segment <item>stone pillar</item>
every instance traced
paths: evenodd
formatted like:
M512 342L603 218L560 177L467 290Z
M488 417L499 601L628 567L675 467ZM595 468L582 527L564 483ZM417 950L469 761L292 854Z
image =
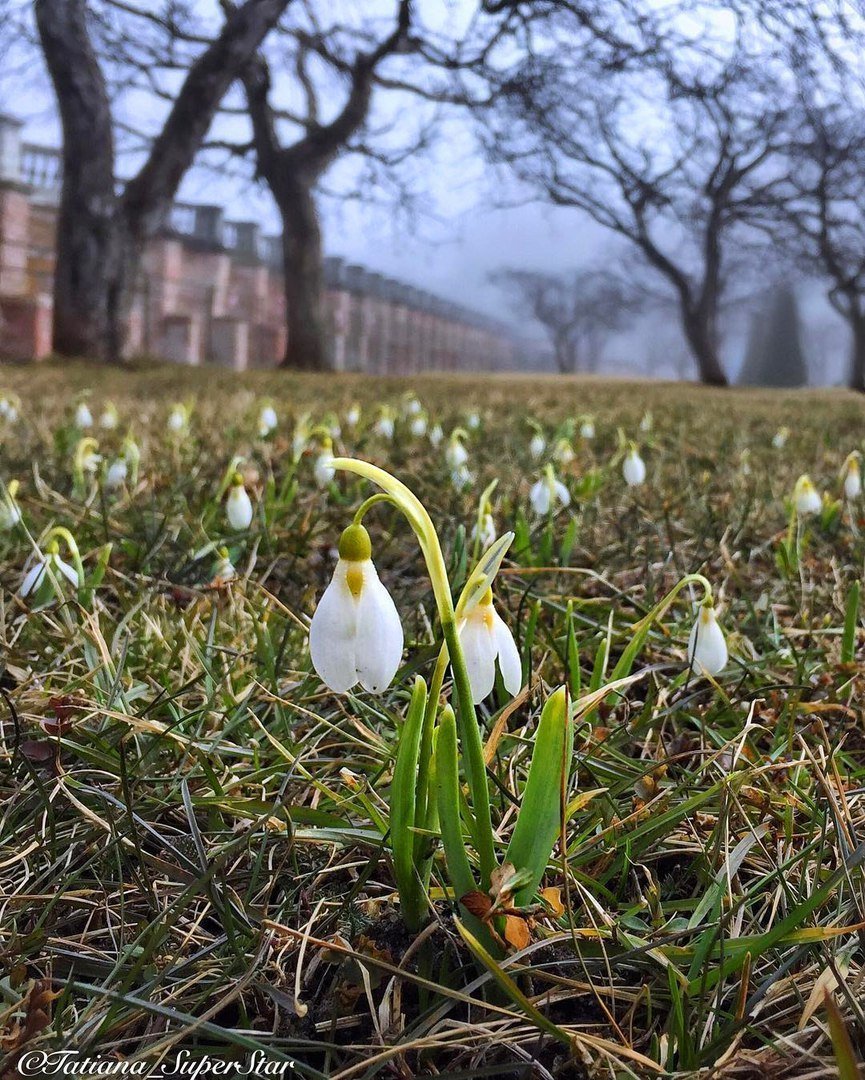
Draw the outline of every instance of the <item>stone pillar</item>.
M28 291L28 274L30 207L29 201L24 191L11 183L0 181L0 294L21 295Z
M231 316L222 316L211 319L208 359L211 363L238 371L246 371L249 365L249 323L244 319Z
M14 360L41 359L51 354L52 332L52 304L49 296L42 294L34 296L0 296L0 358Z

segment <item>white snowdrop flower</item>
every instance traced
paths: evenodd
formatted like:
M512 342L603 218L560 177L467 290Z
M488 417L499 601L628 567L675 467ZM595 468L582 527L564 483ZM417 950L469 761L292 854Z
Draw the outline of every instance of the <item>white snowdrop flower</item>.
M412 416L410 423L410 432L415 437L423 437L427 432L427 419L421 414Z
M543 436L540 432L535 432L529 443L529 450L531 457L535 460L539 460L546 448L546 442Z
M822 509L822 500L808 474L803 474L797 481L794 490L793 500L796 512L801 517L819 514Z
M862 487L860 456L859 451L853 451L847 458L842 467L841 474L843 481L844 496L849 500L857 499L861 495Z
M563 437L557 441L553 453L554 459L560 464L565 465L569 464L573 461L575 456L570 442L567 438Z
M273 432L278 427L278 418L275 410L273 406L269 404L262 408L259 416L258 429L261 438L265 438Z
M45 555L40 554L34 563L25 574L18 589L18 596L23 599L35 595L48 577L49 569L57 579L64 578L74 587L78 588L83 584L74 568L60 558L59 551L56 543L52 543Z
M772 441L773 448L778 449L783 449L786 445L790 433L788 427L782 427L774 434Z
M389 413L383 411L377 420L375 426L375 431L377 435L388 440L392 440L394 433L394 419Z
M651 411L646 411L642 418L639 426L641 432L646 433L652 430L653 424L653 417Z
M356 427L359 422L361 414L360 406L356 403L353 403L346 412L345 417L346 424L351 428Z
M106 403L100 416L99 424L102 429L109 430L113 430L117 428L119 420L119 416L116 407L111 403Z
M403 647L403 631L394 602L379 578L371 558L371 545L368 531L361 525L352 525L344 531L339 544L339 558L331 581L318 604L310 625L309 644L312 663L321 680L334 692L344 693L360 682L365 689L379 694L390 684L400 664Z
M583 439L588 440L594 439L596 434L594 421L589 418L582 420L580 430L580 434Z
M334 459L334 455L330 449L325 449L316 459L314 467L314 478L318 487L323 488L328 486L335 476L335 470L332 465Z
M13 422L17 419L18 413L17 409L13 403L5 396L0 396L0 419Z
M232 480L225 506L226 516L230 527L236 531L242 531L248 529L252 521L253 515L253 506L240 474L235 474Z
M0 531L9 531L22 520L22 513L15 499L19 485L17 480L12 480L5 491L0 497Z
M497 538L497 532L492 514L488 511L482 515L480 522L476 522L472 528L471 537L472 542L478 541L481 548L486 549L490 547Z
M292 453L294 461L299 461L305 450L309 441L310 435L309 426L305 417L300 417L295 424L292 440Z
M112 462L107 470L105 478L105 487L109 490L114 490L122 486L126 481L128 474L128 465L125 457L119 457Z
M456 429L451 435L445 450L445 457L448 467L452 470L456 470L463 466L465 466L468 460L468 452L462 442L460 433Z
M102 456L96 452L95 446L85 446L79 456L79 461L82 471L92 474L96 472L102 460ZM93 440L84 440L89 443Z
M405 412L407 416L416 416L422 412L422 405L416 396L412 396L408 398L405 407Z
M223 547L218 552L218 558L213 567L212 578L212 583L228 582L234 579L237 575L237 571L230 559L228 549Z
M81 429L86 429L93 426L93 419L92 414L86 402L80 402L76 408L75 417L75 426Z
M481 424L481 418L479 413L475 409L468 414L466 423L469 430L474 431L479 429Z
M511 631L495 609L491 588L487 590L480 601L466 613L459 626L458 631L463 651L474 703L479 704L491 693L495 680L495 666L497 659L505 688L512 697L520 691L522 677L522 670L520 656Z
M624 479L628 485L634 487L642 485L646 477L646 466L635 446L631 448L623 461L622 471Z
M710 604L703 603L690 633L688 648L688 660L696 674L718 675L726 666L728 659L728 650L724 634L718 623L714 607Z
M530 489L529 499L536 516L546 516L557 503L564 507L569 507L571 499L569 491L563 483L556 478L550 466L545 473Z
M189 417L188 410L183 404L177 403L171 407L167 421L167 426L169 431L174 434L179 434L184 432L188 429Z
M438 447L442 441L444 436L443 430L440 424L436 423L429 432L429 441L434 448Z
M461 492L472 483L473 477L466 465L462 464L451 470L451 481L452 485L457 492Z

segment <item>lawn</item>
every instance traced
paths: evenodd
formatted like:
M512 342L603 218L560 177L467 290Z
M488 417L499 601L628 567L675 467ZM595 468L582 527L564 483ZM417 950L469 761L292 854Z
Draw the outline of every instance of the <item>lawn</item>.
M0 1076L12 1076L36 1049L175 1068L180 1060L253 1061L308 1077L653 1077L857 1077L865 1059L865 633L858 604L865 554L863 499L844 499L838 471L864 440L865 402L845 392L751 392L537 377L373 379L190 371L169 367L123 372L49 365L0 371L3 501L0 741ZM496 534L516 534L491 585L497 610L517 642L521 690L509 693L500 675L473 717L440 649L444 624L415 532L392 500L375 501L364 516L378 573L397 606L405 643L395 678L382 693L330 691L310 665L308 623L334 571L341 534L376 484L351 472L326 470L330 438L334 453L376 463L406 484L428 510L455 600L485 547L473 533L485 490ZM689 662L689 642L704 584L708 581L730 656L716 676ZM549 462L571 501L537 514L531 492ZM435 754L404 752L428 687ZM235 472L252 501L252 523L232 528L225 507ZM803 472L824 496L817 513L797 515L790 500ZM453 429L463 428L468 476L455 486L447 451ZM627 486L621 466L631 440L647 466L643 485ZM455 711L460 770L446 783L450 705ZM262 438L259 415L269 402L279 425ZM489 815L495 872L484 858L483 819ZM519 854L543 876L527 885ZM116 427L101 426L107 402L116 408ZM380 403L395 432L382 433Z

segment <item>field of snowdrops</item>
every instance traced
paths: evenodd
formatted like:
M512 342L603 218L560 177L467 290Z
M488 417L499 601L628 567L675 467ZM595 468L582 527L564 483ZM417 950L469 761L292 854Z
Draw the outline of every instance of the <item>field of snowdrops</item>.
M865 559L865 517L857 451L865 446L865 404L847 393L757 393L530 378L387 381L151 369L122 374L84 366L4 370L0 382L0 673L0 1076L47 1075L56 1051L73 1051L61 1076L122 1062L131 1075L209 1075L232 1061L262 1076L365 1077L857 1077L865 1060L865 640L859 594Z

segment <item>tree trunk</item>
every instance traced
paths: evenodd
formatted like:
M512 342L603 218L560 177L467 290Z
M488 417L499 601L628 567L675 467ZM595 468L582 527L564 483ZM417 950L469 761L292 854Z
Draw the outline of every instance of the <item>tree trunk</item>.
M287 346L282 366L296 370L315 371L331 370L332 364L325 323L322 237L314 197L309 187L295 183L279 197L283 229L283 260L287 331Z
M700 311L684 311L683 316L683 326L686 338L697 366L701 382L707 385L718 386L728 386L728 380L723 370L718 354L715 336L712 331L710 319Z
M850 388L857 391L865 393L865 314L859 315L850 315L850 322L852 333Z
M36 0L35 11L43 51L57 97L63 128L63 180L57 227L53 323L53 349L61 355L106 358L109 315L107 297L119 255L116 232L117 203L114 188L114 148L110 109L106 87L87 32L85 0Z

